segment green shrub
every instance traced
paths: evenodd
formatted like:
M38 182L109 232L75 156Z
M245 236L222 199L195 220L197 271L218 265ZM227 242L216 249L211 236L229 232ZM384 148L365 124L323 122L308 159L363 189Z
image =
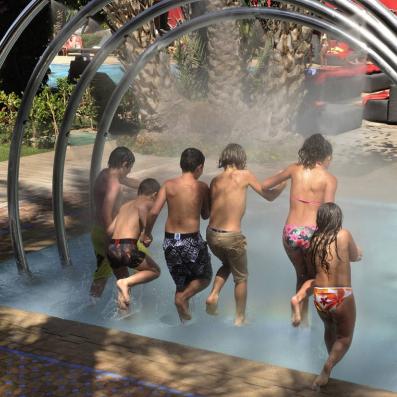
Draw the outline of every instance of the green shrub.
M74 87L74 85L67 82L66 78L57 80L57 89L54 90L47 86L34 98L29 120L26 126L23 142L25 145L43 148L48 148L53 146L59 132L64 116L69 98ZM21 100L16 94L12 93L8 95L0 90L0 143L9 143L11 138ZM77 110L75 119L72 128L93 127L96 116L96 108L95 108L91 90L87 89Z

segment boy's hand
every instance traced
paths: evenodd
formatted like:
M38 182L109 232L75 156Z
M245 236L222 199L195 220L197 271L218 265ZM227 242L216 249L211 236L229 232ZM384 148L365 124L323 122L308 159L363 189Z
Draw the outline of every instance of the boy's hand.
M149 234L149 235L143 234L140 239L140 240L143 244L145 247L149 247L153 240L153 238L151 234Z

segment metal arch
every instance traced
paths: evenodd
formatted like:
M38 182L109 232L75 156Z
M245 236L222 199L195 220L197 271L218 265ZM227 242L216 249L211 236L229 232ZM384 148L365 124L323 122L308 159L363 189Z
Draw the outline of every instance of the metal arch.
M370 31L364 26L362 26L349 16L344 15L338 11L324 5L313 0L279 0L282 2L291 3L305 8L319 15L328 17L329 20L352 30L365 38L366 42L370 44L370 47L376 49L383 57L385 59L397 69L397 38L394 34L395 39L393 43L394 52L381 40L374 33ZM380 25L379 23L372 23L368 21L373 27ZM383 38L390 33L383 30Z
M11 236L17 261L18 270L23 271L29 271L24 253L20 228L18 201L18 178L19 166L20 144L22 141L24 125L26 121L28 113L27 108L30 108L33 98L35 94L31 94L32 91L37 92L37 89L50 62L50 58L54 56L58 51L57 45L62 44L76 28L80 26L80 21L98 11L112 0L93 0L79 12L77 16L64 27L55 40L54 40L43 54L32 75L29 81L17 120L11 145L8 177L9 181L8 194L10 226Z
M390 26L390 24L385 22L384 23L375 17L379 17L379 13L375 9L373 14L369 12L368 13L369 9L364 8L355 3L350 0L330 0L330 3L334 4L340 9L345 11L351 15L357 16L361 18L366 24L384 40L387 45L393 48L393 50L397 52L397 26ZM369 4L368 0L363 0L360 2L364 3Z
M103 151L105 137L118 105L122 97L125 93L129 85L134 78L134 69L130 68L115 89L110 99L100 122L94 146L90 175L95 175L98 173ZM330 28L329 33L334 33L340 36L364 50L368 52L373 58L386 72L393 80L397 82L397 74L396 69L392 67L381 57L364 43L337 28L333 25L329 24L324 21L294 13L291 14L298 20L292 20L295 22L300 20L302 22L310 22L314 28L321 30L326 30ZM261 9L232 9L223 11L222 18L224 17L224 12L241 13L243 12L251 18L257 17L262 18L273 16L286 16L292 13L286 14L286 10L281 14L277 14L277 10L269 8ZM168 40L170 36L182 30L187 29L185 24L184 24L163 36L161 40L166 39ZM204 15L193 20L188 24L200 24ZM245 19L238 14L235 19ZM206 14L207 18L213 14ZM147 54L148 49L141 57ZM204 21L204 28L207 24ZM200 22L196 21L200 18Z
M152 16L153 17L169 9L169 0L158 4L140 14L117 31L105 44L100 51L94 58L85 70L73 92L66 109L65 116L57 142L54 161L53 182L53 201L54 219L57 241L59 255L62 264L67 265L71 264L71 260L66 240L66 235L64 222L63 203L63 178L65 155L69 131L71 126L78 103L81 99L84 90L92 79L96 71L107 55L109 53L120 44L125 35L137 28ZM367 35L375 45L383 49L384 54L390 59L395 59L394 54L375 36L353 21L334 10L312 0L281 0L283 1L299 5L320 15L335 20ZM93 160L91 168L90 176L91 186L99 169L99 165L102 155L95 154L95 150L104 145L94 145ZM201 0L173 1L173 6L185 4ZM100 133L98 139L105 138Z
M1 69L9 53L23 32L30 23L37 15L51 0L32 0L21 12L11 25L0 41L0 69Z
M142 12L126 24L112 35L94 57L81 76L69 99L61 127L56 144L55 151L53 174L53 211L57 245L60 259L62 265L71 265L71 260L66 240L63 205L63 180L66 151L70 130L76 111L85 89L87 88L96 72L108 55L119 46L126 36L154 18L177 6L193 3L202 0L165 0Z
M83 25L85 19L96 13L112 0L92 0L82 9L78 13L75 18L68 22L46 49L40 58L30 78L24 93L11 140L9 161L8 166L8 176L7 193L10 234L17 266L19 272L30 273L23 246L22 236L19 215L19 176L20 154L25 126L28 120L30 110L34 97L47 70L52 60L56 55L64 43L76 29Z
M366 9L370 11L389 27L392 31L397 32L397 17L383 4L377 0L360 0L360 2ZM342 0L338 0L339 3Z

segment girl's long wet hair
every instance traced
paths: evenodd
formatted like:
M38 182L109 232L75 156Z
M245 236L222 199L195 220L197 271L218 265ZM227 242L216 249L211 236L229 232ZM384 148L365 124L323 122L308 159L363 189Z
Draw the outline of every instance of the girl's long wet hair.
M320 134L314 134L307 138L304 142L301 148L298 153L299 161L297 162L305 167L303 168L313 168L317 162L323 162L327 157L332 156L333 149L331 143L327 140Z
M333 258L330 248L331 244L335 242L335 248L336 254L339 260L337 244L337 235L342 227L343 215L339 206L334 203L324 203L319 208L317 215L317 228L312 237L310 247L312 263L315 263L319 260L320 265L327 274L329 273L329 260L332 260Z

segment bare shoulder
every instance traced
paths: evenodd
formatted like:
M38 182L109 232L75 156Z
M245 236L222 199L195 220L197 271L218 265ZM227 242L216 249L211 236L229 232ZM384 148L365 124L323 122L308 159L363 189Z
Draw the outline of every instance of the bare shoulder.
M209 190L207 189L209 188L207 183L202 181L198 181L198 185L201 190L205 191Z
M344 244L342 245L348 244L352 237L350 231L346 229L342 228L338 233L337 236L337 240L338 244Z

